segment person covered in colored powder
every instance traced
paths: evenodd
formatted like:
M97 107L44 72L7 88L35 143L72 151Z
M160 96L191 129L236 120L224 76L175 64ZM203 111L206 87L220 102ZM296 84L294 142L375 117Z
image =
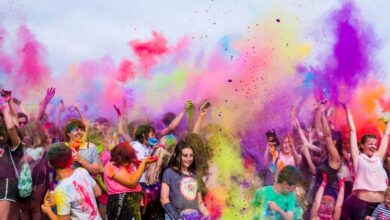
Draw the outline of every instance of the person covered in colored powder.
M163 174L161 193L161 202L166 213L165 218L174 220L181 219L205 219L209 218L209 212L203 202L201 194L198 189L196 178L196 172L194 156L194 152L191 146L184 141L180 141L177 145L174 153L170 160L168 167Z
M343 106L345 110L350 131L351 150L351 154L356 175L355 181L352 189L353 193L345 202L342 213L342 219L363 219L367 216L370 216L378 205L384 201L385 193L388 186L388 179L387 174L383 166L383 161L387 151L390 133L390 123L387 123L379 148L377 148L377 137L372 134L364 134L361 139L360 144L362 151L359 151L357 136L356 130L352 115L348 107L344 103Z
M74 163L73 168L81 167L85 168L88 172L88 173L92 175L96 175L100 173L99 159L96 145L92 143L85 141L85 137L86 125L81 121L77 119L72 119L67 122L65 129L65 133L69 141L69 145L73 152Z
M53 212L51 206L46 202L41 206L42 210L51 220L58 219L78 219L101 220L95 198L101 195L101 190L94 179L89 174L86 169L80 167L73 170L72 167L73 162L72 151L65 143L60 142L52 145L48 152L48 157L49 163L55 170L60 179L59 183L55 189L54 193L55 203L57 210L57 215Z
M265 186L259 189L255 192L254 197L251 201L251 205L255 208L253 219L255 220L276 219L294 219L294 211L296 207L296 198L293 192L296 186L301 180L301 175L298 169L294 166L288 165L283 168L279 173L276 182L271 186Z
M126 141L115 146L111 152L111 157L110 162L107 163L104 170L104 181L106 185L108 194L107 213L107 218L120 220L130 219L141 220L141 215L140 206L143 194L141 185L138 183L147 165L156 162L157 158L153 157L147 157L142 161L137 164L138 161L134 149ZM135 169L135 165L137 165L137 169Z

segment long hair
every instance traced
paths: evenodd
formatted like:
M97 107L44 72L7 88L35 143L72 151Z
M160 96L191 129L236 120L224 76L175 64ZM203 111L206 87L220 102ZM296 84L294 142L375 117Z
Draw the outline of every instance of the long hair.
M182 174L181 170L182 164L182 153L183 149L189 148L190 149L194 152L193 148L188 144L184 141L179 141L177 145L176 146L175 151L170 160L169 163L168 167L171 168L177 172L181 174ZM196 155L194 154L193 162L192 163L188 169L190 173L195 174L196 174L196 158L195 160Z
M157 182L161 180L161 176L162 172L160 171L164 170L167 165L168 162L171 155L164 147L158 147L152 152L152 156L157 156L158 158L157 162L149 165L147 168L146 173L146 184L148 185L152 185Z
M31 121L26 127L24 131L24 135L29 137L31 142L32 143L27 143L32 147L43 147L49 144L50 143L49 140L48 136L43 127L41 123L37 121Z

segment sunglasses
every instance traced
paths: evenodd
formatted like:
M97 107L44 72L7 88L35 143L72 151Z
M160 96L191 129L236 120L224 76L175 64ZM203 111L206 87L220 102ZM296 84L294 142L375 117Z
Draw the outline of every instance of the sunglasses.
M27 125L28 122L18 122L20 126L21 125Z

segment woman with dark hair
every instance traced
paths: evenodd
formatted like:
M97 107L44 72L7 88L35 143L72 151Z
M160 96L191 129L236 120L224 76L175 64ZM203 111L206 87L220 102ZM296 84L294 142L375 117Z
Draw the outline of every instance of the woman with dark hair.
M390 132L390 124L388 122L379 147L377 149L377 136L370 134L366 134L362 136L360 143L362 150L360 153L359 150L356 131L351 112L345 104L343 106L346 112L348 124L350 129L350 136L351 154L356 175L355 181L352 189L353 193L346 201L346 204L343 209L343 219L363 219L367 216L370 216L374 210L380 203L384 201L384 193L388 184L388 178L386 172L383 167L384 156L386 155Z
M322 154L320 162L316 169L315 184L314 191L317 191L323 181L323 177L322 173L325 173L327 177L327 184L325 187L324 195L333 194L337 195L339 191L339 187L338 183L340 179L338 175L341 165L341 159L340 154L342 145L340 132L330 130L328 119L325 115L324 110L324 104L319 103L319 105L316 109L315 116L315 125L318 136L322 139L322 143L325 147L326 150L322 151Z
M17 181L16 170L23 156L23 150L21 140L11 115L10 112L10 106L14 104L11 96L11 92L2 90L1 93L0 112L1 118L5 121L0 121L0 214L0 220L12 219L11 211L11 207L15 204L17 196ZM14 217L18 216L14 213Z
M194 154L192 147L182 140L177 145L174 153L170 160L168 168L164 171L162 183L161 196L161 202L166 212L166 219L202 219L209 218L209 213L203 202L201 194L198 189L196 179L196 170Z
M111 152L111 157L110 162L107 163L104 169L104 179L109 197L108 196L107 215L107 219L114 220L119 219L132 219L139 220L141 219L140 204L142 197L142 189L139 181L147 165L156 161L156 159L152 157L147 157L145 160L138 162L134 149L128 143L124 142L115 146ZM137 169L135 170L133 165L137 165Z

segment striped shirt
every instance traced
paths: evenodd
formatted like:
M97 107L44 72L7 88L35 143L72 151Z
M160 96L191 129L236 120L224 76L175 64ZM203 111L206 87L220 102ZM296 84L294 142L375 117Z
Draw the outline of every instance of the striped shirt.
M376 220L389 220L390 218L390 210L385 207L387 206L383 203L382 203L378 205L374 211L372 215L372 217Z

